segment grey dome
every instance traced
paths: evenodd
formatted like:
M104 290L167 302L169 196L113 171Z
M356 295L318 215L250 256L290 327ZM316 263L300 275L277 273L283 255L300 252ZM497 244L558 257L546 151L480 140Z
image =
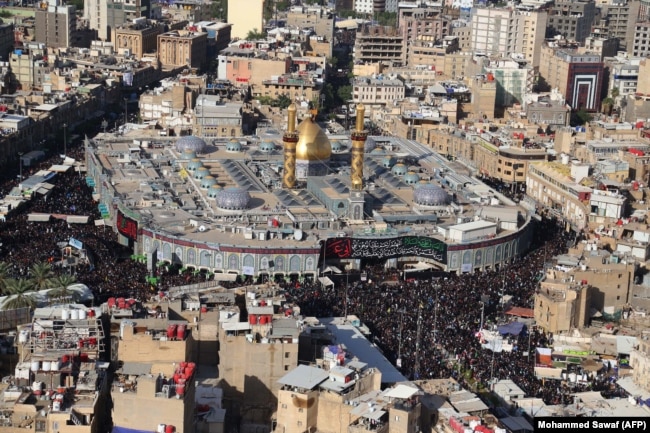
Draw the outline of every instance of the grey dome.
M213 198L217 197L217 196L221 191L222 190L221 186L217 185L218 184L214 184L210 186L207 193L208 197Z
M344 146L339 140L331 142L332 153L333 152L338 153L343 151L345 147Z
M262 152L269 153L275 150L276 146L274 142L270 141L263 141L259 146L260 151Z
M196 153L193 149L187 148L183 151L182 158L190 160L196 158Z
M390 168L394 166L396 162L396 158L392 156L387 156L382 159L382 166L388 168Z
M194 171L203 166L202 162L197 158L195 158L189 161L187 169L190 171Z
M207 146L206 142L202 139L195 136L192 135L180 137L176 142L176 150L183 154L188 149L193 151L197 154L203 153Z
M251 197L247 190L239 187L229 187L222 190L216 197L216 203L218 208L229 210L243 210L247 208Z
M210 174L209 169L205 167L200 167L198 168L197 168L194 174L194 178L197 179L202 179Z
M411 171L404 176L404 182L410 185L416 184L420 180L420 176L416 173Z
M216 184L217 181L213 176L209 175L204 177L201 181L201 188L207 189Z
M449 204L451 200L451 198L448 193L439 186L430 183L428 184L418 184L414 190L413 199L416 204L427 206L443 206Z
M232 140L228 142L226 146L226 150L229 152L241 152L242 150L242 146L240 142L236 140Z
M403 164L402 163L398 163L392 167L392 173L397 176L403 176L408 172L408 168Z

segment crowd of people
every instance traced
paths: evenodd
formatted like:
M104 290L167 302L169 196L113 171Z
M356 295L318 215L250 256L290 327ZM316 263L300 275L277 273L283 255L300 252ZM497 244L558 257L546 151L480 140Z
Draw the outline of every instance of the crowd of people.
M153 287L147 280L148 272L145 264L129 259L132 252L125 246L117 242L116 235L110 227L94 224L94 220L102 219L97 204L92 197L92 188L87 185L84 173L73 168L64 173L59 173L50 181L54 186L47 195L36 194L24 205L10 213L5 222L0 224L0 261L10 264L9 278L28 278L30 268L37 263L50 263L55 276L64 273L72 273L78 282L87 285L93 292L97 301L101 302L110 297L130 297L145 300L157 293L160 287ZM158 268L156 272L166 288L198 281L202 276L189 273L180 276L176 269ZM73 266L64 258L61 246L69 243L71 237L82 243L84 260L77 260ZM37 171L48 169L51 165L60 163L60 156L54 156L30 167L23 167L23 178L27 179ZM0 184L0 196L4 196L18 185L18 179L10 178ZM85 224L67 223L63 215L89 216L89 222ZM27 221L29 213L41 213L53 215L48 222ZM70 148L67 156L79 161L84 162L83 148Z
M481 326L482 310L484 314L484 328L505 321L502 300L504 295L511 295L513 305L532 308L535 290L538 285L546 260L565 251L574 238L553 221L546 219L539 223L534 250L501 269L443 277L433 280L395 281L395 270L385 270L380 266L366 267L368 282L329 288L322 288L317 284L304 283L298 287L289 285L286 289L289 297L300 305L302 313L309 316L323 317L356 314L370 329L374 340L393 364L401 365L401 371L407 378L418 379L453 377L464 385L476 389L489 387L491 382L501 379L512 379L530 396L540 397L548 404L566 404L572 402L572 393L584 390L597 390L608 396L625 394L606 374L586 384L567 385L558 380L540 380L534 375L535 347L549 347L552 336L534 327L515 337L513 352L496 352L483 348L477 334Z

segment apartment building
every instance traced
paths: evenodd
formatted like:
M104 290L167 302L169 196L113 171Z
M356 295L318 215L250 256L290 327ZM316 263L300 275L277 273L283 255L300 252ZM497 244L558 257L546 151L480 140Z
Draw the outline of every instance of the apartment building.
M523 143L523 133L516 132L512 133L512 137L507 137L502 134L496 134L484 132L477 136L474 143L473 160L474 164L482 175L503 181L508 184L519 184L525 182L529 164L547 160L546 150L536 145Z
M113 29L128 22L133 22L134 19L142 17L149 18L152 10L150 0L84 0L84 19L88 22L89 28L97 30L99 39L106 41L111 39Z
M307 102L319 100L321 86L316 84L308 75L289 75L275 76L268 80L264 80L260 86L255 86L252 90L253 96L267 96L272 98L276 98L283 95L294 101L303 101Z
M107 378L107 366L100 366L106 349L101 317L103 313L101 309L88 309L84 305L63 303L53 307L35 308L30 325L19 327L16 347L21 360L16 364L12 385L4 390L4 415L11 427L4 423L2 428L12 430L30 427L35 431L70 433L74 432L85 433L96 432L111 419L108 393L110 388Z
M356 77L352 86L352 93L353 101L357 104L386 106L403 99L405 95L405 86L403 82L397 79L390 79L381 75L377 77Z
M4 61L8 61L9 53L13 50L14 46L15 37L14 32L14 28L13 23L8 23L0 21L0 60Z
M540 287L536 292L534 298L534 314L536 325L545 331L555 334L585 327L589 325L590 313L589 309L591 298L591 286L562 279L555 279L548 275L545 280L540 283Z
M72 45L74 34L77 30L75 6L69 5L65 5L59 0L48 0L48 2L41 4L43 6L35 11L35 31L33 41L41 43L50 48L66 48Z
M233 48L228 48L221 53L218 57L218 62L217 75L219 79L227 80L237 86L250 86L253 92L262 93L259 89L263 86L263 82L274 76L280 77L291 72L291 58L270 58L266 53L262 53L247 49Z
M42 89L47 75L54 69L54 65L48 61L44 44L31 43L25 47L13 51L10 56L9 61L13 74L23 90L38 89Z
M539 66L540 56L540 47L546 31L547 13L542 11L522 11L509 8L491 8L480 7L472 9L471 24L471 51L475 53L509 56L513 54L519 54L534 67Z
M631 45L631 50L629 47L627 52L630 52L632 56L637 57L642 57L647 58L650 54L650 21L644 21L642 22L637 22L635 25L633 37Z
M118 54L125 55L131 55L140 60L146 53L155 53L157 49L157 37L164 32L164 26L141 18L132 23L119 26L113 29L113 34L111 39Z
M536 101L532 102L526 104L526 118L534 124L538 124L551 125L556 127L569 126L570 122L571 108L564 101L554 100L546 97L544 98L540 98Z
M526 194L540 205L546 211L552 215L565 220L577 230L581 230L587 226L587 219L590 212L588 205L593 189L575 182L571 177L571 167L557 162L538 162L529 165L526 175Z
M410 433L419 431L423 409L419 398L423 393L420 389L411 385L399 384L383 391L379 389L378 372L360 361L350 361L343 365L316 367L300 365L279 380L282 387L279 391L276 432L295 433L307 431L317 431L325 433L361 433L368 430L389 433Z
M127 300L109 300L107 307L111 310L117 331L111 338L117 350L116 359L121 361L121 367L116 371L111 390L113 405L113 425L138 430L150 430L161 424L173 426L178 433L186 433L194 431L195 411L195 379L196 365L192 361L197 357L196 344L188 322L184 319L170 320L170 312L173 317L181 313L182 308L179 302L157 313L158 317L149 317L140 319L136 322L119 318L126 308L121 304Z
M403 39L407 45L416 41L425 41L434 43L440 41L449 34L449 28L451 24L451 20L449 16L443 14L442 8L401 8L399 14L399 26Z
M501 108L510 107L515 104L520 104L524 102L526 95L532 92L535 79L535 70L524 62L505 60L490 61L488 65L484 67L484 72L491 75L497 83L497 89L495 102L496 106Z
M600 56L586 53L581 53L575 50L560 48L552 43L541 48L540 65L539 72L551 88L557 88L560 94L564 95L566 101L573 110L579 110L596 111L600 109L601 91L604 78L604 68Z
M355 62L370 63L381 63L396 66L401 66L405 64L406 60L406 53L404 39L399 30L390 27L378 26L371 26L364 28L361 32L357 33L354 49L354 58Z
M158 58L163 69L174 69L188 67L202 69L206 61L207 33L184 30L176 30L157 35L157 46Z
M224 102L218 95L198 95L194 110L194 122L196 126L196 130L195 134L202 137L239 137L244 135L242 112L243 108L243 103L239 102Z
M618 39L621 50L629 51L633 41L637 19L639 15L641 1L631 1L614 2L602 5L600 9L601 20L606 26L609 36L613 37Z
M565 39L582 43L590 35L592 26L597 20L599 16L599 12L593 0L580 1L560 0L555 2L548 11L547 30L547 36L562 35Z
M407 53L407 64L412 67L427 67L431 70L434 70L441 74L446 70L448 61L448 55L459 51L458 38L455 36L445 36L440 42L414 41L411 42ZM455 76L451 76L453 79Z
M636 93L639 76L639 66L643 58L635 57L630 58L617 56L613 58L604 58L604 66L609 70L608 90L608 94L612 94L614 90L621 96L625 97Z
M219 377L228 384L224 397L236 400L244 419L261 415L264 420L270 421L271 414L277 409L276 403L281 384L277 381L298 365L298 339L300 330L294 317L274 317L274 308L271 299L248 299L246 307L248 320L244 322L240 321L240 310L235 307L227 308L220 311L219 342ZM247 408L256 408L261 414L247 413Z
M262 32L263 26L265 0L228 0L228 23L232 24L232 38L246 39L248 32L255 30Z

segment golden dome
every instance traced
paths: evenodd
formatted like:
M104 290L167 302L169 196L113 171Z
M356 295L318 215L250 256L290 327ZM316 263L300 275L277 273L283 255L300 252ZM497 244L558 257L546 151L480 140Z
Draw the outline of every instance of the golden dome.
M324 132L312 118L307 118L301 122L296 131L300 135L296 147L296 160L316 161L329 160L332 152L330 141Z

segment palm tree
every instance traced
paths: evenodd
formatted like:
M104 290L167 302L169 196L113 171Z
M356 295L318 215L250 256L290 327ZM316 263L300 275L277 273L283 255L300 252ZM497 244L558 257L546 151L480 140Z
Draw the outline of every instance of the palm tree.
M47 295L51 299L71 299L76 302L77 291L69 290L69 287L77 282L76 277L72 275L67 274L63 274L56 277L52 280L52 286L56 288L49 291Z
M42 262L34 264L30 270L31 279L36 290L42 290L47 288L52 287L52 283L53 273L51 266L47 263Z
M10 266L8 263L4 262L0 262L0 291L4 292L5 285L6 283L9 278L10 270Z
M34 284L32 280L22 279L10 279L6 281L5 287L8 297L2 306L2 310L10 310L28 307L32 310L36 305L36 301L34 289Z

